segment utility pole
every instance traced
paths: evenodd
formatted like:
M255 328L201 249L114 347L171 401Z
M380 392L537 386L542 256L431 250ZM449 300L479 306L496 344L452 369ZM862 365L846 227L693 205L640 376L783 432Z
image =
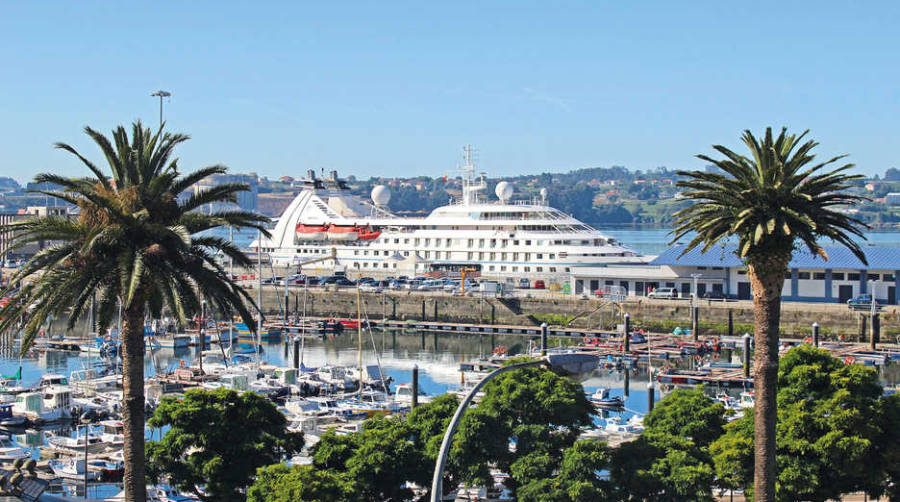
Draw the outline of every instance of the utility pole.
M158 90L151 93L151 97L159 97L159 119L160 127L162 127L163 119L163 97L170 97L171 93L167 91L162 90Z

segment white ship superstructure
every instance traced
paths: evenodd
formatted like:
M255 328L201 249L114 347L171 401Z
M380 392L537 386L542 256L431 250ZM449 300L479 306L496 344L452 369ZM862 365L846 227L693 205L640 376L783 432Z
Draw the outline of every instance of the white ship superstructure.
M488 277L541 279L568 278L577 267L645 261L636 253L595 229L560 211L546 205L546 189L542 190L540 201L511 201L514 187L503 181L495 189L498 200L490 201L480 195L487 187L483 175L476 177L470 148L466 146L462 198L434 210L426 217L406 217L393 214L386 208L391 195L387 187L377 185L372 192L370 202L351 195L347 184L332 171L330 178L317 178L311 170L302 190L279 218L270 238L262 237L261 250L277 265L305 265L303 269L320 268L372 276L409 276L466 270ZM251 247L258 248L255 240Z

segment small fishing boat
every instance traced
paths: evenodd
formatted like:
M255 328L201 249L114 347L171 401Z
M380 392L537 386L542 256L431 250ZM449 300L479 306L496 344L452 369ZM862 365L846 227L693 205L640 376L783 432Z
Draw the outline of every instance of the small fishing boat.
M611 396L609 388L597 388L597 391L588 398L594 405L602 407L617 408L624 407L624 402L622 398L618 396Z
M23 425L26 421L25 416L13 414L13 405L9 403L4 404L0 404L0 427L15 427Z

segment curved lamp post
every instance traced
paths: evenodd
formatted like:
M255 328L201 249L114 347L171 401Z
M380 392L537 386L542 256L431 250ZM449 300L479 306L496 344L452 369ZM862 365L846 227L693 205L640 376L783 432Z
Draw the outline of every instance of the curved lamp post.
M503 373L527 367L545 366L558 373L569 376L579 375L591 372L598 366L599 360L598 356L591 354L555 354L535 360L501 367L489 374L476 385L465 397L459 405L444 435L436 462L431 491L430 502L440 502L442 498L443 473L453 436L465 411L476 395L488 381Z

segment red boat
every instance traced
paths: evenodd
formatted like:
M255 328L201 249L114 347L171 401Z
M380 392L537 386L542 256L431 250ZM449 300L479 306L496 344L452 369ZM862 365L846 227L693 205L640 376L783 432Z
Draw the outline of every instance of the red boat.
M376 230L371 227L367 225L365 226L358 226L358 235L360 240L373 240L379 237L382 232L380 230Z

